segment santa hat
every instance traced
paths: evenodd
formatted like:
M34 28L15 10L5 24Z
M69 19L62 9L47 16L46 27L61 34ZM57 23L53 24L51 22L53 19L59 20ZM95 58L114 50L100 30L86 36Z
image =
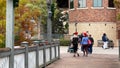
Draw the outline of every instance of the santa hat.
M78 35L78 32L73 33L76 35Z
M85 32L82 34L85 36L87 36L87 33Z

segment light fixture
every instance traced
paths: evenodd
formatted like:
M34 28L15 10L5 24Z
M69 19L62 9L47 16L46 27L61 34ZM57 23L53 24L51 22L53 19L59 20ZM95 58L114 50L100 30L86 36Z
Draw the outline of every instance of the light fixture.
M107 25L106 23L105 26Z
M51 0L47 0L47 5L51 6L49 5L51 5Z
M90 23L89 26L91 25Z
M76 27L78 23L75 23L75 25Z
M49 17L50 19L52 16L52 12L50 11L48 11Z

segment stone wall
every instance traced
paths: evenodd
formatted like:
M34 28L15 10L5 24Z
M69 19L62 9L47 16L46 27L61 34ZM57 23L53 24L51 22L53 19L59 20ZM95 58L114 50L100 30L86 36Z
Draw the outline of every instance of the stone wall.
M85 22L83 23L78 23L77 26L77 30L80 35L83 31L84 32L89 31L89 35L90 33L93 37L95 41L95 45L93 46L97 46L97 40L101 40L102 38L103 33L106 33L109 39L112 40L113 40L113 41L116 47L117 46L118 46L117 42L118 44L116 37L116 24L112 22L98 22L100 23L96 22L92 23L94 22ZM72 35L75 31L76 28L75 27L74 23L70 23L69 26L69 35Z

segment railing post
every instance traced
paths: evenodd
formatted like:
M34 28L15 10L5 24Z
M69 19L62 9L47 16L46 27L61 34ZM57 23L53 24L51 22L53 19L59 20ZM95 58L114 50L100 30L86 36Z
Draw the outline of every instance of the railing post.
M50 43L50 62L52 59L52 47Z
M119 62L120 60L120 38L119 40Z
M39 43L41 42L37 41L33 41L34 45L36 45L36 68L39 68Z
M43 56L44 68L46 67L46 45L47 44L43 43Z
M28 42L22 42L21 45L22 46L26 47L25 48L25 68L28 68Z
M60 41L57 42L58 46L58 59L60 59Z
M55 45L54 47L55 55L55 59L56 57L56 52L57 54L56 49L56 43L53 45Z

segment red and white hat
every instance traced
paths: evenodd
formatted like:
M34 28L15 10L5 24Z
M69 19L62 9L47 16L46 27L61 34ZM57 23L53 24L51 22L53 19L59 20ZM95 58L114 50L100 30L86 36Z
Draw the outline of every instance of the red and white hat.
M76 35L78 35L78 32L73 33Z

